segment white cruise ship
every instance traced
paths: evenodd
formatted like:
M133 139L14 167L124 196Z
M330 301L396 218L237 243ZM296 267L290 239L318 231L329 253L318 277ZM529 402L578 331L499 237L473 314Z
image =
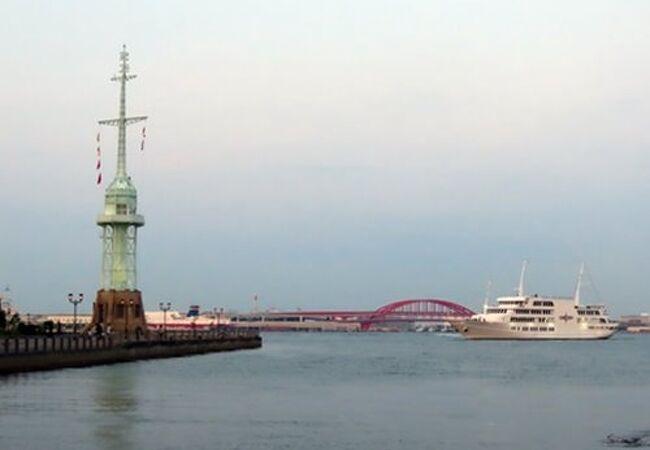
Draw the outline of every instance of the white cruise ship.
M468 339L507 339L522 340L607 339L617 331L618 324L610 319L605 307L601 305L580 305L580 293L584 269L584 265L581 269L574 297L548 297L524 294L524 281L526 269L526 261L524 263L516 296L497 298L497 305L491 306L485 303L483 313L474 315L469 319L452 323L455 329Z

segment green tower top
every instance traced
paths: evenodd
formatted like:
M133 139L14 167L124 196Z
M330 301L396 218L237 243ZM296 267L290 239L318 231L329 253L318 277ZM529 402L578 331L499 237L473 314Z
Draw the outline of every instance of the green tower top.
M120 83L119 112L119 118L98 121L100 125L118 126L118 143L117 168L115 176L106 190L104 216L125 215L135 215L137 211L137 191L126 169L126 126L146 120L147 116L126 117L126 83L138 76L130 73L129 54L124 44L120 53L120 63L118 73L110 79ZM134 220L134 225L139 226L144 225L144 219L140 216L130 218Z
M144 226L144 217L137 212L137 191L126 169L126 126L146 120L146 116L126 117L126 83L137 76L130 73L129 62L129 54L124 45L120 55L120 64L118 73L110 79L120 83L119 108L119 118L98 121L100 125L116 126L118 128L117 167L115 176L107 188L105 194L104 210L97 218L97 224L102 227L103 252L102 263L102 280L101 284L103 290L137 290L136 250L137 242L137 228Z

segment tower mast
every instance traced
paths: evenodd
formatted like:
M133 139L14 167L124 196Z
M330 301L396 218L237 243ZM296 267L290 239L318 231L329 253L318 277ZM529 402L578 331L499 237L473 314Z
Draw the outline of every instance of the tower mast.
M144 226L144 217L137 212L137 191L127 171L126 158L126 126L146 120L146 116L126 117L126 83L137 76L130 73L129 54L123 45L121 53L118 73L110 79L120 83L118 118L98 121L100 125L114 126L118 128L117 157L116 175L105 191L104 211L97 217L97 223L102 229L102 262L101 285L94 305L92 325L111 329L122 332L128 337L133 333L144 333L146 329L141 293L137 288L137 268L136 264L137 242L137 228Z
M142 116L126 117L126 82L136 78L137 74L130 74L129 54L124 44L120 56L119 72L111 78L111 81L120 82L119 113L119 117L115 119L100 120L99 125L118 126L118 148L117 169L116 178L127 178L126 163L126 126L146 120L148 116Z

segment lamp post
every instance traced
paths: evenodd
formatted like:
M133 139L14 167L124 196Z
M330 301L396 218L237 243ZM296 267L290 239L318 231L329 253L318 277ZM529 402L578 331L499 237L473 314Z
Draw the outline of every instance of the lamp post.
M162 312L163 310L163 333L166 337L166 317L167 313L171 308L171 303L169 302L166 303L160 302L159 307Z
M76 336L77 332L77 306L82 302L83 302L84 297L84 293L80 293L75 297L73 293L68 293L68 301L73 304L73 332Z

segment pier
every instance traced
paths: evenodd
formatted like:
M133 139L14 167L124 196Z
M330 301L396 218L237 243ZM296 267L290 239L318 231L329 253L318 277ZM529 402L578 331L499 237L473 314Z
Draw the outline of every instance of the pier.
M130 339L121 334L101 336L77 335L67 334L61 335L4 337L0 339L0 375L67 368L100 365L151 359L177 357L218 352L261 348L262 342L257 329L235 329L194 332L180 332L152 333L148 336L138 339Z

